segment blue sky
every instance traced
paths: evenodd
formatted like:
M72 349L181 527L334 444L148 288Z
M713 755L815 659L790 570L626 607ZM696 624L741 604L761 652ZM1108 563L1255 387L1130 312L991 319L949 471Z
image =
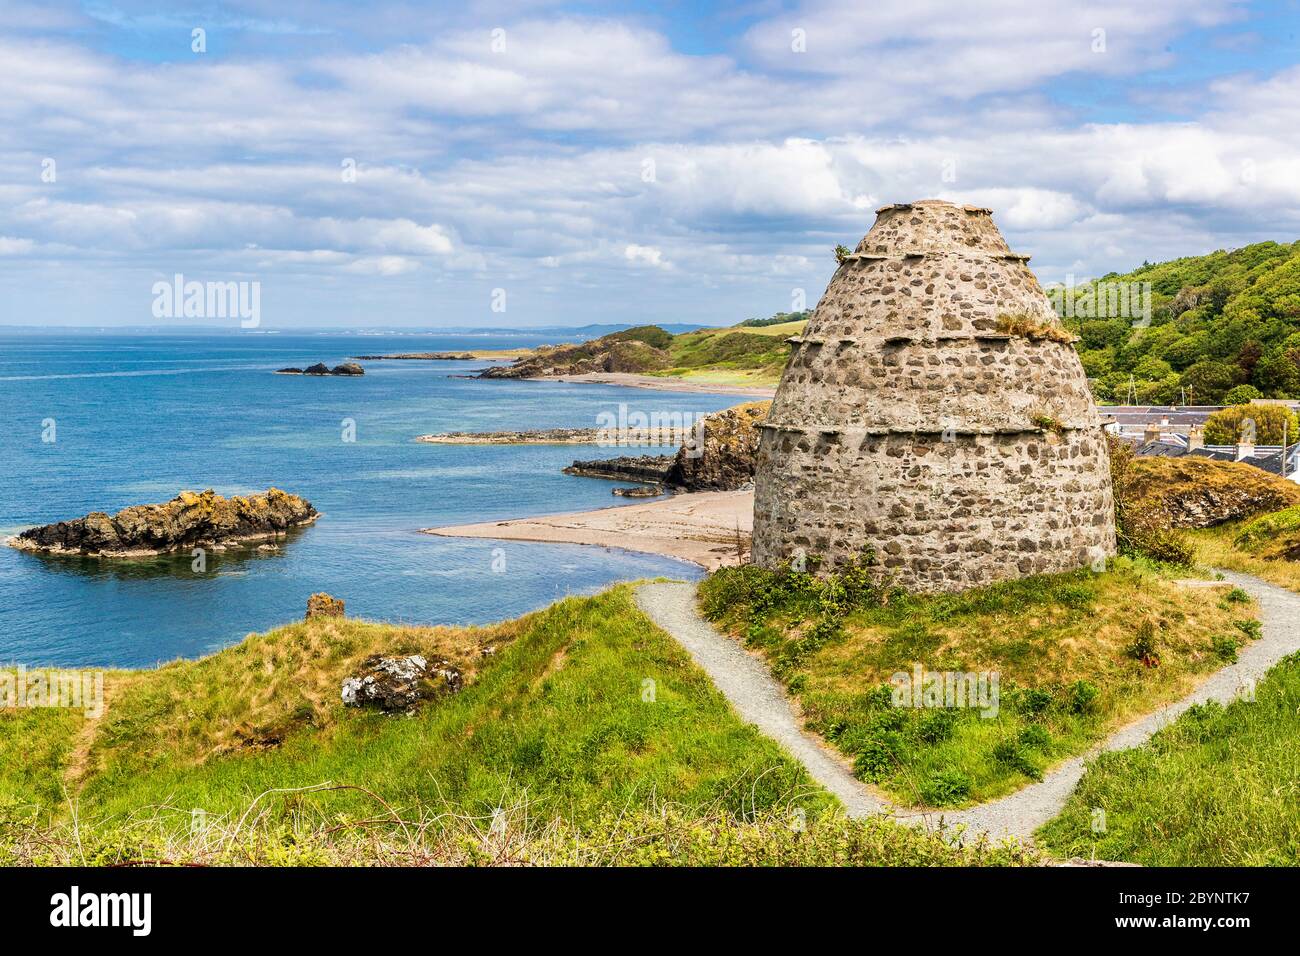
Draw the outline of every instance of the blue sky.
M1047 283L1258 241L1300 238L1300 6L1290 0L1155 0L1124 2L875 0L732 3L300 3L0 2L0 325L151 325L152 285L180 273L189 280L260 282L263 326L519 326L683 320L723 325L817 301L834 267L832 246L856 244L881 204L933 196L993 207L999 226Z

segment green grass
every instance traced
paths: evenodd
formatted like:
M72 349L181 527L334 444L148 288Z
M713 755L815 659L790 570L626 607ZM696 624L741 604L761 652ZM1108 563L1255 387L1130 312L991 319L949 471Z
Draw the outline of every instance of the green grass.
M635 611L626 587L592 598L568 599L525 619L517 635L468 689L406 719L346 710L331 698L330 713L312 718L295 692L279 710L302 715L300 726L272 721L274 745L222 751L194 746L195 732L176 733L175 701L202 726L233 710L230 675L244 670L231 662L256 651L257 639L201 662L171 666L125 690L109 710L91 753L95 768L80 793L83 802L112 816L161 800L218 814L234 812L263 790L313 786L323 781L359 783L395 807L445 804L460 811L481 814L526 798L537 812L580 822L608 808L664 800L734 810L772 807L797 795L813 810L829 803L777 747L732 717L724 701L681 650ZM322 799L340 816L372 810L368 796L349 791ZM313 625L297 624L265 636L265 642L281 647L313 629ZM241 698L257 697L258 686L250 683Z
M846 821L833 801L776 745L739 719L688 656L635 608L628 585L592 597L570 598L513 622L476 629L407 628L334 618L291 624L198 661L177 661L155 670L110 674L107 711L97 723L67 711L0 711L0 863L114 863L128 861L234 863L489 863L690 864L725 863L984 864L1033 862L1032 853L984 844L957 850L936 836L883 821ZM338 682L362 657L377 652L433 654L457 661L472 681L464 691L430 702L409 718L345 709L337 699Z
M774 383L778 380L790 353L790 348L775 326L763 329L738 331L733 329L709 330L676 335L668 349L671 367L661 374L684 375L706 372L718 373L743 372Z
M1229 642L1248 639L1236 622L1255 620L1253 607L1227 598L1228 588L1201 591L1185 588L1148 563L1118 558L1107 571L1038 576L951 595L913 596L794 574L774 575L753 567L719 570L702 585L703 612L764 656L800 703L808 726L853 759L858 777L880 786L892 800L911 806L962 806L994 798L1028 784L1062 759L1081 752L1122 725L1191 690L1206 675L1223 665ZM999 697L996 716L985 718L977 708L894 707L892 677L919 664L928 672L998 673ZM1141 634L1153 645L1154 655L1135 648Z
M26 805L57 806L64 800L64 787L61 773L77 735L84 723L83 711L64 708L21 709L0 709L0 806Z
M1300 732L1300 655L1292 655L1276 665L1256 688L1254 701L1238 700L1226 707L1213 704L1192 709L1141 748L1102 755L1091 765L1061 814L1038 833L1039 844L1057 854L1129 861L1150 866L1300 865L1300 751L1295 744ZM1104 811L1104 832L1093 833L1094 810Z

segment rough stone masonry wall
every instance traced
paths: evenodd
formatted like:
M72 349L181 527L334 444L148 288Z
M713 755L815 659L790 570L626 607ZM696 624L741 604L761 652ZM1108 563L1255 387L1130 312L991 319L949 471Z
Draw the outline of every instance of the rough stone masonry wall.
M1023 257L1010 253L986 210L929 201L882 208L872 229L837 272L794 349L760 439L755 501L754 559L772 568L804 555L830 571L871 551L900 584L920 591L954 590L1022 575L1077 568L1114 553L1113 510L1105 442L1083 370L1071 346L1048 338L1033 339L1000 331L998 318L1010 315L1056 324L1054 312Z

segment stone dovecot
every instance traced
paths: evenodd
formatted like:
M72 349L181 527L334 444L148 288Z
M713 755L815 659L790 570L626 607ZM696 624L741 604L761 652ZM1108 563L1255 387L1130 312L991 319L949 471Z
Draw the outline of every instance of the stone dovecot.
M1010 578L1080 568L1115 553L1114 517L1107 451L1098 414L1079 360L1024 255L1013 254L991 219L991 210L930 200L882 207L870 232L841 263L804 331L790 340L794 348L761 435L756 480L752 555L759 565L775 569L804 557L828 572L871 554L898 584L917 591L952 591Z

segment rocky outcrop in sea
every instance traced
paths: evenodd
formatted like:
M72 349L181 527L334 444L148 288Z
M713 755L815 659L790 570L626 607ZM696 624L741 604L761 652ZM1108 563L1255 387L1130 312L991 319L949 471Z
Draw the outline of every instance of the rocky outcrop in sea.
M318 363L303 369L292 367L288 367L277 370L276 374L298 374L316 376L360 376L365 374L362 366L350 362L341 364L331 368L322 363Z
M226 498L209 489L202 492L185 491L167 503L126 507L112 516L98 511L76 519L33 528L7 540L9 546L35 552L113 557L138 557L197 547L219 549L231 544L275 538L293 528L310 524L320 515L308 500L272 487L264 493Z
M576 461L564 469L565 474L614 480L642 482L657 487L641 494L659 494L665 488L680 492L740 490L754 481L759 434L758 426L766 416L771 402L764 401L743 404L707 416L674 456L629 456L593 461Z
M601 460L576 461L562 470L565 474L611 480L641 482L656 484L663 484L667 479L669 471L674 459L668 455L645 455L641 456L627 456Z
M690 491L712 491L737 490L754 481L760 433L758 426L765 418L771 405L770 400L742 404L707 416L691 441L682 447L674 458L666 476L666 484Z

